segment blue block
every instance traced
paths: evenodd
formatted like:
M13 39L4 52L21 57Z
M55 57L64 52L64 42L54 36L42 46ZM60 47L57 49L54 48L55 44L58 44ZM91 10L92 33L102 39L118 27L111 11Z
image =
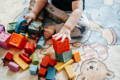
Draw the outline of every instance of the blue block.
M37 47L35 48L43 48L45 41L43 36L40 36L42 37L38 40Z
M37 74L38 68L38 66L36 65L30 65L30 69L29 70L32 75L33 75Z
M47 80L55 80L56 70L55 68L51 67L49 67L47 72L46 79Z

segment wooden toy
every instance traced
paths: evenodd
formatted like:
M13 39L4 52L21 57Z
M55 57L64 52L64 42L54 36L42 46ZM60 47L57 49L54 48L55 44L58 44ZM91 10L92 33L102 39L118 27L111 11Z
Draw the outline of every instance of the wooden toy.
M23 49L25 45L27 40L26 39L25 37L20 34L14 33L13 32L9 40L9 44L12 46L16 47L20 49Z
M9 47L8 42L11 34L5 32L1 32L3 33L0 33L0 47L8 49L7 48Z
M27 20L23 19L24 20L19 20L21 21L17 22L15 30L16 33L25 32L27 32L28 28L28 24L29 25L27 22Z
M32 59L28 57L24 52L23 54L19 54L19 56L22 60L28 64L30 64L32 60Z
M32 64L36 65L40 62L39 61L37 53L33 53L32 56Z
M55 68L51 67L49 67L47 72L46 79L47 80L55 80L56 71Z
M67 65L64 67L67 74L70 80L74 78L75 77L75 73L71 65Z
M0 33L3 32L5 32L5 29L4 25L0 24Z
M35 50L35 43L31 42L27 42L24 48L25 52L29 54L32 54Z
M57 61L55 60L56 59L50 58L49 63L49 65L53 67L55 64L56 66Z
M43 67L48 67L50 59L50 57L46 55L46 57L45 55L42 59L42 61L40 65Z
M11 52L7 52L7 53L4 58L5 60L9 60L9 61L13 60L13 54Z
M81 60L79 52L75 52L73 55L73 59L74 57L75 62L79 62Z
M13 58L14 61L24 70L28 68L30 66L22 60L18 55L15 55Z
M42 37L38 40L36 48L43 48L45 41L43 36L40 36Z
M10 70L15 71L15 72L19 71L19 65L13 62L9 62L8 66Z
M62 54L62 53L70 50L70 46L69 41L67 38L62 42L61 43L61 39L56 40L53 38L52 37L53 43L53 47L56 53L57 51L58 54Z
M11 22L13 23L9 23L7 27L7 32L11 33L15 32L15 30L17 22Z
M27 33L19 33L24 36L25 36L25 37L28 41L29 34Z
M29 70L32 75L33 75L37 74L38 68L38 66L36 65L30 65L30 69Z
M44 77L46 75L47 69L42 67L41 66L38 72L38 75L42 77Z
M69 61L65 63L61 62L58 62L54 67L58 72L62 71L65 66L73 63L75 61L72 59L70 60Z
M58 54L56 51L56 55L55 53L57 61L61 62L65 62L69 61L72 57L72 51L70 50L71 51L67 51L61 54Z

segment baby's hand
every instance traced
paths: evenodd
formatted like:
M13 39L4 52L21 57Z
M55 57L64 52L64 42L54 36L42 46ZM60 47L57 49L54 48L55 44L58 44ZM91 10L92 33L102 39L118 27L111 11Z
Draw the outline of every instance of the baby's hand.
M31 22L31 21L36 19L36 14L32 12L29 13L24 16L25 20L26 18L28 23Z

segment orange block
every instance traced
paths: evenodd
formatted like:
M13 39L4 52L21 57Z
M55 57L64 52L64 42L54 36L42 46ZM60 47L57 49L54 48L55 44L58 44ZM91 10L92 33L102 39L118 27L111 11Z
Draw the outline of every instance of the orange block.
M25 45L27 40L26 39L25 37L20 34L14 33L13 33L10 38L8 43L13 46L21 49L24 48Z
M75 62L79 62L81 60L79 52L75 52L73 55L73 59L74 57Z

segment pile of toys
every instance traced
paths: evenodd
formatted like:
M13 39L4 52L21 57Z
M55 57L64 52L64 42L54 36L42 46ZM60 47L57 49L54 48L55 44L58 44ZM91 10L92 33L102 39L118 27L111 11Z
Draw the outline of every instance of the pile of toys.
M46 55L42 58L42 62L38 57L38 53L35 52L35 49L38 48L42 48L44 44L44 37L41 35L43 31L42 23L38 22L33 22L29 24L28 24L26 20L22 20L18 22L9 23L9 25L7 29L7 32L5 32L5 27L2 25L0 25L0 47L7 49L11 48L9 47L14 47L24 51L23 53L17 55L17 54L10 52L10 51L6 53L3 59L3 63L5 64L7 63L8 68L13 71L16 72L20 70L25 70L29 68L31 75L37 75L46 79L47 80L55 80L56 71L57 72L61 72L59 71L65 70L68 75L69 79L73 79L75 76L74 70L73 69L71 65L74 62L78 62L81 60L79 52L76 52L73 54L71 49L70 48L69 40L66 38L63 42L59 41L62 39L56 40L53 38L52 37L53 44L53 48L55 52L56 59L55 59L48 55ZM32 42L28 41L28 38L31 38L37 40L37 43ZM34 38L32 35L32 34L35 36Z

